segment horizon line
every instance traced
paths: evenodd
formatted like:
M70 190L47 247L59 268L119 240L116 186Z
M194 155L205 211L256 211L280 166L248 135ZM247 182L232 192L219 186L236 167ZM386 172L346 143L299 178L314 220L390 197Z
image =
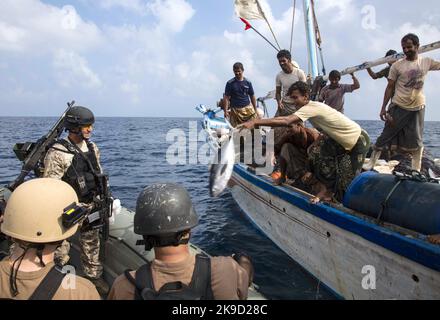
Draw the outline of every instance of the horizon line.
M160 118L179 119L190 119L199 118L201 117L193 116L97 116L96 119L103 118ZM59 118L59 116L8 116L0 115L0 118ZM383 121L380 119L352 119L350 120L357 121ZM426 118L424 122L440 122L440 118L439 120L426 120Z

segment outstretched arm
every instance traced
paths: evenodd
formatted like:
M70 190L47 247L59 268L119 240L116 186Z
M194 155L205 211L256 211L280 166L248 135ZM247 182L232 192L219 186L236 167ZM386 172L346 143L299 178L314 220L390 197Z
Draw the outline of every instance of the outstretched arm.
M278 117L267 119L258 119L249 121L238 126L237 125L237 129L253 129L261 126L276 127L287 127L293 125L293 124L301 121L301 119L297 116L294 114L292 114L288 116Z

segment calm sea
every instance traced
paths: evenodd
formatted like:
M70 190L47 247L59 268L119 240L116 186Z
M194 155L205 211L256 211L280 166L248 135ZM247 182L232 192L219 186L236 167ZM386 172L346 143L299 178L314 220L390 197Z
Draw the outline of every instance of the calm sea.
M190 192L197 211L200 217L200 224L194 230L192 241L211 255L229 255L238 251L247 252L253 258L256 272L255 281L264 295L271 299L331 299L335 298L322 285L291 259L250 223L233 199L227 189L219 198L210 198L208 190L208 167L203 164L190 164L170 165L166 160L166 151L173 142L167 142L166 136L170 129L181 128L189 141L189 128L199 119L177 118L99 118L96 123L93 139L98 145L101 151L103 167L109 175L113 194L122 201L123 206L133 209L138 195L145 186L157 182L176 182L185 186ZM4 185L18 176L21 166L11 149L16 142L34 141L47 132L56 120L55 118L18 118L0 117L0 184ZM425 127L425 146L436 158L440 158L440 127L438 122L426 122ZM383 121L358 121L361 126L367 130L374 142L383 127Z

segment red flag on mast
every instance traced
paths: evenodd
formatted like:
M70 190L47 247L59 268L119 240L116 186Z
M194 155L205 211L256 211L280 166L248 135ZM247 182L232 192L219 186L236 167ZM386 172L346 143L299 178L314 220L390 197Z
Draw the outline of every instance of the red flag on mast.
M245 19L240 17L239 17L241 21L245 24L245 31L252 28L251 24Z

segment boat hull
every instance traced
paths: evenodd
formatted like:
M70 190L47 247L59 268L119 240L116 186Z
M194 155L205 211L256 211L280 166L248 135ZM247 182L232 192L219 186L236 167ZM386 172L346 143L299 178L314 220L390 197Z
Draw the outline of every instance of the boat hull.
M276 245L339 296L348 299L440 299L440 248L416 239L407 239L401 235L382 227L373 225L359 218L324 208L324 204L313 205L309 203L309 195L289 187L274 187L267 178L256 176L241 165L235 165L231 183L231 192L234 199L254 224L264 232ZM284 189L288 189L289 197L287 202Z

